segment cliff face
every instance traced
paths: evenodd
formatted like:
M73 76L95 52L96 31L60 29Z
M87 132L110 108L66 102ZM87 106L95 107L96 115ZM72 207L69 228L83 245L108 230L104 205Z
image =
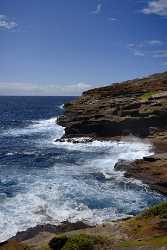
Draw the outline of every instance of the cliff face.
M106 138L119 136L123 136L131 134L142 137L147 137L162 133L167 130L167 72L159 74L156 74L146 78L133 80L115 84L100 88L93 89L83 93L81 97L70 103L65 104L65 111L64 116L60 116L57 123L65 127L65 137L83 137L87 136L95 138Z

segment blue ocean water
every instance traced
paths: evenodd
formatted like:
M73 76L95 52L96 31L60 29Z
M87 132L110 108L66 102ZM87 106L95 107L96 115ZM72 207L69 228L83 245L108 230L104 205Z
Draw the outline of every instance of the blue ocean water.
M56 117L63 113L63 104L68 101L74 99L74 97L0 97L0 241L5 240L18 232L39 224L49 223L54 224L58 224L65 220L74 221L80 220L90 223L100 223L106 220L119 218L134 215L146 207L154 204L165 198L155 192L151 192L147 186L136 180L125 178L122 172L116 172L113 165L120 159L124 159L133 160L150 154L151 150L151 145L145 144L139 140L132 138L131 140L119 142L113 141L104 142L96 141L89 143L80 143L74 144L66 142L62 143L54 141L59 138L64 134L64 129L56 124Z

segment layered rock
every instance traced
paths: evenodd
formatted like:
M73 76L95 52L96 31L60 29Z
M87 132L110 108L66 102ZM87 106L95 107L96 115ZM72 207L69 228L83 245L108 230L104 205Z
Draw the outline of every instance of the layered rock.
M80 137L86 137L102 139L107 139L130 135L130 134L144 138L148 138L154 144L154 151L157 155L130 163L120 161L115 167L118 171L122 170L126 172L125 175L128 177L132 177L139 179L148 184L154 189L164 194L167 194L167 155L161 154L167 152L167 72L159 74L156 74L146 78L133 80L120 83L116 83L105 87L93 89L83 93L81 97L65 105L65 111L64 116L59 117L58 122L61 125L65 127L65 138Z
M117 171L124 171L126 177L133 177L133 178L142 180L145 183L149 185L152 189L164 194L165 195L167 195L167 153L163 153L161 154L157 154L150 156L144 157L143 159L137 160L133 162L127 162L129 161L120 160L117 164L116 162L115 169Z
M120 83L115 83L109 86L93 89L83 93L81 97L69 103L65 104L65 111L64 116L60 116L57 123L65 127L65 137L69 138L72 137L81 137L86 136L98 138L107 138L119 136L123 136L131 134L142 137L146 137L166 131L167 127L167 72L159 74L156 74L146 78L133 80Z

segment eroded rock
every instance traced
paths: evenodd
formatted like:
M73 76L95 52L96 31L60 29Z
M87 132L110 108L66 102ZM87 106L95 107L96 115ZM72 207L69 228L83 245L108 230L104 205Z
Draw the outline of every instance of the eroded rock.
M144 137L153 136L162 131L167 129L167 100L166 96L167 90L167 72L160 74L156 74L146 78L133 80L115 84L105 87L93 89L85 92L83 94L80 98L65 105L65 111L64 115L58 118L58 123L64 127L66 127L65 132L65 138L78 137L86 137L101 138L121 136L126 136L130 134L137 136Z

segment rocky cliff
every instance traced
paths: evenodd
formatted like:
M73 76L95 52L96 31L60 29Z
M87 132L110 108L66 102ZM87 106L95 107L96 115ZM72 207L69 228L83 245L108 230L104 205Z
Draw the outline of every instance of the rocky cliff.
M108 138L133 134L142 137L148 137L154 144L156 154L133 162L119 161L115 166L115 170L121 171L126 171L125 175L128 177L135 177L150 185L150 187L164 194L167 194L167 94L167 73L157 74L146 78L129 81L87 91L81 97L74 101L65 105L65 115L58 118L58 123L66 128L65 138L88 136L94 138ZM167 201L144 211L144 212L136 217L114 222L110 222L92 227L87 226L81 222L73 224L69 223L65 223L60 226L46 225L42 225L17 234L13 239L0 244L0 250L65 250L76 249L81 250L85 249L94 250L124 250L128 249L133 250L167 250Z
M167 111L167 72L163 73L155 74L145 78L128 81L121 83L115 83L105 87L93 89L83 93L81 97L74 101L65 105L65 111L64 116L59 117L58 122L61 125L65 127L65 138L80 137L88 137L102 139L119 138L123 136L132 135L148 139L153 144L156 155L150 159L144 159L131 163L122 162L117 164L116 168L119 168L119 171L124 170L126 177L133 177L141 180L153 189L166 195L167 193ZM88 138L88 142L93 139ZM76 138L74 142L78 142Z
M111 85L104 87L93 89L83 93L81 97L69 103L65 104L65 111L64 116L59 117L58 123L66 128L65 133L65 138L87 136L95 138L107 138L132 134L141 137L146 137L164 133L167 128L167 72L163 73L155 74L145 78L132 80L120 83L114 83Z

